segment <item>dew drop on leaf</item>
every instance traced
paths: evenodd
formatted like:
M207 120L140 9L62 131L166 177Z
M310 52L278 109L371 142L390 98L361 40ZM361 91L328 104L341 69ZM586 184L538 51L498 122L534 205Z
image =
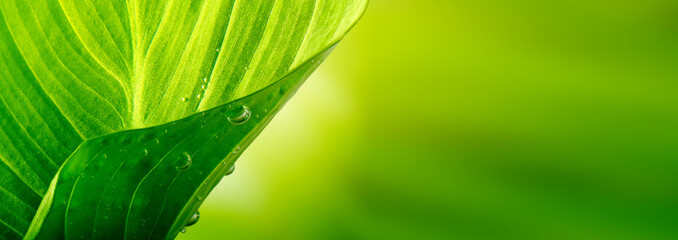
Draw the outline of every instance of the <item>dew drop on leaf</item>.
M244 123L248 121L251 115L251 111L245 106L241 106L237 108L228 112L227 113L227 117L230 123L237 125L243 124Z
M183 102L187 102L187 98L181 98L182 103Z
M180 229L182 230L179 232L184 233L187 231L186 228L182 228L184 229Z
M226 172L225 176L227 176L233 173L235 169L235 165L231 166L231 168Z
M184 152L179 158L176 163L176 169L179 171L184 171L191 167L192 162L192 158L188 153Z
M191 226L197 223L200 217L200 215L199 211L195 213L189 220L186 224L185 226L187 226L185 227Z

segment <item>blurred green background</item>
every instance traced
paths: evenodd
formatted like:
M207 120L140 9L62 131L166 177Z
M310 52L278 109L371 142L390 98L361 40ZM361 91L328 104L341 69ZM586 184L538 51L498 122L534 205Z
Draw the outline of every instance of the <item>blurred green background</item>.
M627 239L678 239L678 0L574 0L570 1L448 0L373 0L364 18L243 155L232 175L225 178L201 207L201 220L177 239Z

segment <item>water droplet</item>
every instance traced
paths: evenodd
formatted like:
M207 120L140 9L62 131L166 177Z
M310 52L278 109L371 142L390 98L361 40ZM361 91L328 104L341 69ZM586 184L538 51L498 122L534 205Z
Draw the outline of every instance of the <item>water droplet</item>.
M177 161L176 165L176 169L179 171L184 171L188 169L191 166L192 162L192 158L188 153L184 152L179 158Z
M232 124L239 125L244 123L248 121L251 115L251 111L245 106L240 106L240 107L228 112L227 115L228 119Z
M203 81L204 82L206 83L207 82L207 78L204 78Z
M200 217L200 215L199 211L195 213L186 224L185 226L187 226L185 227L191 226L197 223Z
M183 102L187 102L187 98L181 98L182 103Z
M160 140L159 139L155 139L155 143L158 144L160 144Z
M148 156L149 153L147 149L143 149L144 155L144 156Z
M199 100L201 98L201 94L198 94L197 97Z
M201 87L203 90L206 90L206 85L203 84Z
M216 48L216 50L218 53L220 49L218 48Z
M235 169L235 165L234 165L227 171L229 172L226 172L225 176L227 176L233 173Z
M181 233L185 233L187 231L186 228L184 228L180 230Z

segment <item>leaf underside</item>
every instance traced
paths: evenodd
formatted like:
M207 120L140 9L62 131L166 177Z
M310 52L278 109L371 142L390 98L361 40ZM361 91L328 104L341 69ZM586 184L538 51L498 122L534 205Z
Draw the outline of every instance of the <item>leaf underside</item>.
M66 239L82 238L87 239L106 238L125 239L153 239L174 238L210 191L230 168L242 151L262 129L308 75L326 55L318 56L318 61L310 62L277 83L252 95L220 107L167 124L147 129L120 132L84 142L66 162L61 169L53 189L48 192L54 196L51 204L45 204L38 210L48 212L43 221L35 221L29 232L29 236L37 235L39 239L52 239L63 234ZM240 117L245 106L250 119L240 124L229 121L229 117Z
M298 87L327 55L331 48L356 22L364 10L367 1L353 0L280 0L276 1L258 0L168 0L137 1L131 0L2 0L0 4L0 155L0 239L102 239L173 239L235 160ZM191 163L186 169L180 166L187 158ZM233 122L236 116L245 122ZM241 115L246 108L249 115Z

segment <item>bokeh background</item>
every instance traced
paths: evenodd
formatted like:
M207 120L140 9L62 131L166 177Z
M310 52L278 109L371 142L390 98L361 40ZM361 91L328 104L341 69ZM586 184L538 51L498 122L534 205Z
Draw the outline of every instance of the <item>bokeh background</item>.
M625 239L678 239L678 0L572 0L568 1L506 0L373 0L364 18L243 155L232 175L225 178L201 207L201 220L177 238L181 240L198 239Z

